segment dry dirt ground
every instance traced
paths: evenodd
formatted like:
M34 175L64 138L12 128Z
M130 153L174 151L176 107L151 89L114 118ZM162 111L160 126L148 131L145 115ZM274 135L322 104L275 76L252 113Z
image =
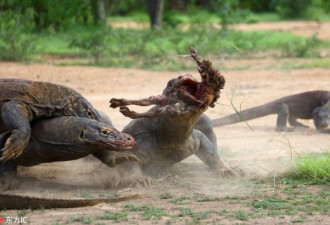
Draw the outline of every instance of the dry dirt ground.
M243 123L215 128L220 154L229 165L239 167L246 172L246 177L239 179L217 179L212 177L206 165L193 156L176 165L167 176L154 180L155 184L149 187L132 190L120 190L120 195L140 193L140 198L124 202L109 204L101 204L91 207L68 209L47 209L18 211L12 210L2 211L0 216L26 216L30 224L113 224L115 220L102 220L99 216L111 214L117 216L118 224L192 224L198 222L205 224L284 224L296 221L308 224L330 224L330 216L317 213L306 216L297 214L271 215L246 219L243 212L252 213L253 208L244 203L259 200L260 196L281 196L281 191L275 187L282 184L273 183L266 188L261 188L252 180L267 177L276 177L291 167L296 158L306 153L330 152L329 134L316 133L312 120L302 122L310 128L301 128L289 133L274 132L276 116L272 115L255 120L249 121L252 131ZM97 108L107 113L117 128L121 129L131 120L121 115L117 110L109 108L109 98L116 97L137 99L160 94L170 79L188 72L198 77L197 71L167 72L158 72L138 69L104 68L77 66L58 67L51 64L34 64L30 65L0 62L0 78L21 78L58 83L71 87L84 95ZM259 60L230 60L213 63L219 68L233 68L221 71L227 80L226 86L216 107L208 110L207 114L213 119L233 112L229 101L232 97L234 102L238 107L243 102L242 109L265 103L286 95L316 89L329 90L330 84L330 69L319 68L284 70L278 65L290 59L261 59ZM78 160L71 162L45 164L31 168L19 168L19 176L30 178L24 181L20 189L6 192L10 193L59 198L93 197L106 196L118 194L116 190L108 189L108 185L115 182L112 175L116 173L115 169L108 168L95 160ZM131 207L126 216L124 208ZM146 111L142 108L134 108L138 111ZM312 193L321 190L311 188ZM149 220L148 215L154 215ZM248 68L237 70L235 68Z

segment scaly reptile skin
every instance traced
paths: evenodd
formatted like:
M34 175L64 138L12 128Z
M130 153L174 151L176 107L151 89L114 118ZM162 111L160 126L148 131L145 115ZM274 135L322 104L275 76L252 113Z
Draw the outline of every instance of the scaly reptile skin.
M131 151L135 143L134 138L130 135L120 132L108 124L87 118L75 117L57 117L46 119L37 119L32 124L32 134L27 146L23 153L15 159L10 159L5 163L0 163L0 189L14 189L19 183L16 176L17 166L32 166L44 163L72 160L82 158L91 154L107 165L113 167L123 162L132 160L140 161ZM0 135L0 146L1 148L10 136L10 132L6 132Z
M0 133L7 131L11 131L11 135L8 139L3 149L2 148L3 153L0 160L5 161L9 159L18 157L24 150L29 140L31 133L30 122L38 118L65 116L73 116L89 118L101 121L101 119L98 113L84 97L72 89L59 85L46 82L41 82L17 79L0 79L0 107L1 111L0 124Z
M296 120L299 119L313 119L315 126L318 131L324 132L326 127L330 124L330 91L315 90L317 91L310 91L287 96L262 105L247 109L241 111L241 114L244 118L244 120L249 120L254 119L272 114L278 114L276 126L276 130L280 131L289 130L286 128L287 120L291 126L307 127L301 123ZM238 123L243 121L239 115L235 113L221 118L215 119L212 121L214 126L222 126L230 124Z
M122 131L130 134L136 139L136 144L133 148L136 154L142 161L144 165L134 165L134 162L128 164L132 172L136 173L138 166L143 170L142 177L146 174L151 175L156 172L163 171L167 168L193 154L194 154L210 167L217 175L242 175L242 170L230 168L220 157L217 150L217 141L209 118L203 114L209 107L213 107L220 96L220 90L224 87L225 79L217 70L213 69L209 61L199 59L195 50L190 48L191 55L196 62L201 76L201 81L199 82L193 79L191 75L185 75L169 81L162 94L145 99L140 100L110 99L112 109L120 106L120 110L124 115L134 119ZM152 105L157 105L145 113L138 113L130 110L127 106L132 104L143 106ZM125 174L130 174L126 168L122 168Z

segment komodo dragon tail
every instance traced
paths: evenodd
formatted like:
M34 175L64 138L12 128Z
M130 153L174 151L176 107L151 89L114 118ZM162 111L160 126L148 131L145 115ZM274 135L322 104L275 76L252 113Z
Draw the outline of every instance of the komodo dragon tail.
M112 198L102 198L84 199L80 198L74 199L63 199L41 198L29 196L24 196L0 193L0 209L26 209L55 208L72 208L79 207L92 206L101 203L112 203L117 202L134 199L140 197L140 194L135 194L118 197Z
M245 120L249 120L269 115L274 113L274 104L272 103L269 103L265 104L247 109L240 111L241 117L240 115L236 113L226 116L216 119L212 120L214 128L216 126L222 126L235 123L242 122Z

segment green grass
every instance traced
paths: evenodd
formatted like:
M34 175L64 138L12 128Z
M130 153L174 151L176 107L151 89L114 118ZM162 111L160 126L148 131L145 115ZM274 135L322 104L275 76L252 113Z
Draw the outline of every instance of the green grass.
M83 198L95 198L95 196L88 192L83 190L79 190L79 196Z
M306 62L289 61L283 62L282 62L280 66L281 69L297 69L316 68L330 68L330 60L328 59L310 59Z
M152 218L159 218L168 214L164 209L153 207L155 206L150 205L146 205L136 206L133 204L128 204L124 206L125 209L129 211L141 211L143 212L142 215L145 220L149 220Z
M117 213L109 211L105 211L105 214L97 216L96 215L96 219L101 220L112 220L116 222L127 221L128 219L128 211L126 210L121 211L123 212Z
M83 215L79 215L81 216L73 216L70 218L70 222L81 222L83 224L90 224L95 220L92 217Z
M169 199L173 197L170 193L164 193L160 195L160 199Z
M294 174L293 175L294 178L304 180L312 184L330 184L330 153L324 153L322 154L314 154L305 156L299 159L297 162L298 171Z
M172 203L178 205L185 205L189 204L189 197L185 196L180 196L180 197L172 199L172 200L169 201Z
M196 212L192 210L189 208L180 208L180 212L181 211L178 215L179 217L188 216L192 218L194 222L199 222L201 220L209 218L210 215L216 211L212 210L208 210L199 212Z
M234 216L235 218L243 221L247 221L249 217L249 214L247 212L240 210L234 212Z

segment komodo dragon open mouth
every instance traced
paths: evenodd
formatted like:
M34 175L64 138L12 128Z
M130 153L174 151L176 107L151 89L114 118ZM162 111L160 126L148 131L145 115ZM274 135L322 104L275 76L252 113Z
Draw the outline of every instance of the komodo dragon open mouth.
M223 89L225 82L224 78L219 71L213 68L211 62L207 60L201 60L198 56L196 50L189 46L191 56L197 64L201 79L200 83L189 74L170 80L162 94L163 95L153 96L146 99L136 100L116 99L114 98L110 100L111 106L113 108L120 107L120 110L124 115L134 119L143 117L150 118L156 117L162 114L166 114L176 116L191 112L204 112L209 106L214 107L215 103L220 96L220 90ZM154 105L152 104L159 105L157 109L142 113L133 112L128 109L127 105L138 105L143 106Z

